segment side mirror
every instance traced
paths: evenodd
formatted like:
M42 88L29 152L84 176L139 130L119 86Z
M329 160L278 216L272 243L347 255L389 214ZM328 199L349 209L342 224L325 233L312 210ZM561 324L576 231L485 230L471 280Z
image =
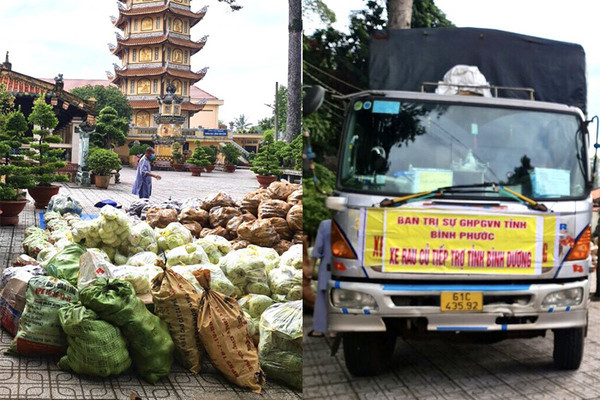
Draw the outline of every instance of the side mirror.
M324 101L325 91L323 87L316 85L312 86L307 86L303 100L303 118L313 113L319 109Z

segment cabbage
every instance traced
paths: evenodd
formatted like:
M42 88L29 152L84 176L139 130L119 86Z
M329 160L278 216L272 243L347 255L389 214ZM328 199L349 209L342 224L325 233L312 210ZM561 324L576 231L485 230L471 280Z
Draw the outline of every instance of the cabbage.
M264 261L250 251L246 251L246 249L242 249L230 252L219 260L219 266L223 271L228 279L239 289L236 293L241 294L257 293L259 294L270 295L270 289L266 284L267 280L267 276L265 272L265 265Z
M265 271L267 274L273 269L278 267L280 262L280 257L276 250L272 248L268 248L255 245L248 245L244 250L260 258L265 264Z
M128 257L120 253L119 250L117 250L114 257L114 263L119 266L122 265L126 264L128 260Z
M163 229L157 228L156 230L158 234L158 246L160 250L164 251L174 249L178 247L192 242L193 238L192 233L179 222L172 222Z
M48 246L38 253L36 260L41 264L39 265L45 266L59 250L59 249L54 246L50 245Z
M302 244L297 244L290 247L290 249L281 255L279 266L290 266L297 269L302 269Z
M205 241L203 237L202 239L195 240L193 244L201 246L207 255L211 263L216 264L218 263L220 259L223 255L218 249L218 247L209 241Z
M259 324L259 320L257 319L253 319L246 311L242 311L246 319L247 323L247 327L248 333L255 343L259 342L260 335Z
M126 265L121 265L119 266L114 266L110 267L110 271L114 278L124 280L130 282L134 288L136 294L144 294L150 292L150 282L149 275L148 271L144 268L134 266ZM159 268L160 272L163 270Z
M155 231L145 222L141 222L131 228L128 238L129 247L128 250L129 254L135 254L146 251L149 251L154 253L158 253L158 245Z
M125 264L135 266L140 266L155 265L157 260L162 258L155 253L151 252L142 252L134 255L129 258Z
M52 196L48 204L47 209L48 212L56 212L60 214L73 213L81 215L82 211L82 207L80 203L76 200L68 196L60 194Z
M193 271L200 268L198 266L176 265L169 269L178 274L188 281L199 293L204 292L202 288L195 277L192 272ZM211 287L212 289L212 282Z
M250 294L239 299L238 302L243 310L247 311L249 315L253 318L259 318L265 310L269 307L275 303L270 297L263 295L254 294Z
M167 252L166 255L167 260L166 264L168 268L169 267L177 265L183 265L200 264L211 263L207 255L201 246L192 244L188 244L186 245L180 246Z
M223 255L227 254L232 250L232 246L230 242L228 240L221 236L215 235L207 235L203 238L198 240L201 240L214 244Z
M280 295L273 298L280 302L283 299L288 300L298 300L302 298L302 270L297 270L290 266L283 266L269 271L268 278L269 285L273 295Z

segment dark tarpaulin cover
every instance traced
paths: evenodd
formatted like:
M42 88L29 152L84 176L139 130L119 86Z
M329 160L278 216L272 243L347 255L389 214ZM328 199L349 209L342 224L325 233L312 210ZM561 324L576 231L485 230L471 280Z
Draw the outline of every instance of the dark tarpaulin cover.
M420 91L421 83L441 81L445 73L454 66L460 64L477 66L491 85L534 88L536 100L577 106L586 114L586 99L587 95L585 53L581 45L527 36L503 31L477 28L418 28L420 29L394 30L377 34L371 39L369 72L370 88L374 90L395 90ZM503 91L498 95L505 97L529 99L527 92Z

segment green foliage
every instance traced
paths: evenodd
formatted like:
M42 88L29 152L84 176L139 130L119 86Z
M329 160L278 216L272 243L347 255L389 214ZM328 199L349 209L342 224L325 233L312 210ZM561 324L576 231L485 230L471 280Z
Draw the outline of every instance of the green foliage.
M23 135L28 129L27 121L20 110L15 110L13 104L14 100L14 96L6 90L5 85L0 85L0 157L5 159L4 164L0 165L0 176L4 176L4 183L0 185L0 200L17 200L19 195L17 189L24 189L35 186L35 182L32 178L29 163L24 161L24 157L21 153L21 147L31 141Z
M197 145L194 150L194 151L192 155L187 161L189 163L199 167L202 167L211 165L211 162L208 160L207 155L203 146Z
M140 144L138 143L131 146L129 150L129 155L140 155L144 154L146 149L148 146L149 145Z
M212 145L208 146L204 146L204 150L206 154L207 158L211 165L215 163L217 159L218 149L216 146Z
M231 165L235 165L238 159L241 155L242 153L237 147L230 143L227 143L226 145L222 147L221 152L225 158L225 160L226 164Z
M386 0L368 0L364 9L350 13L349 33L344 33L335 29L325 21L324 27L315 31L309 36L304 36L303 42L304 68L304 84L310 85L319 84L327 89L325 101L320 110L303 120L304 129L310 131L312 147L318 159L322 160L325 154L336 154L342 129L345 104L341 99L333 98L333 94L348 94L368 89L368 51L371 35L375 32L385 29L387 22L384 18L386 7ZM451 22L447 20L443 12L436 7L433 0L413 0L412 28L452 26ZM304 0L313 3L319 0Z
M331 211L325 207L325 201L327 196L332 193L335 187L335 174L320 164L315 163L315 171L317 178L319 189L328 194L324 194L317 190L313 180L313 176L305 173L303 179L303 232L313 239L315 238L320 222L331 218Z
M328 26L336 22L336 16L334 12L327 6L323 0L303 0L302 3L303 15L303 19L312 20L315 15L319 20Z
M250 170L258 175L267 176L272 176L281 175L282 171L280 167L280 158L278 154L285 145L285 142L273 142L265 141L263 146L259 150L258 154L254 157L251 169Z
M271 143L275 141L274 135L274 131L272 130L268 130L263 133L262 142L264 143L268 142Z
M29 124L38 128L33 130L34 138L30 143L30 149L22 151L27 156L34 161L30 169L31 174L33 178L38 186L49 186L54 182L64 182L68 181L68 176L54 172L65 167L66 163L63 158L64 150L59 148L51 148L50 144L56 144L61 142L60 136L51 134L58 124L58 120L55 115L52 106L46 103L45 96L41 95L35 100L33 108L28 118Z
M233 121L235 127L237 132L242 132L252 124L246 119L245 114L241 114L240 116Z
M115 109L120 117L124 118L128 121L131 119L133 112L131 107L127 101L126 96L117 88L112 86L94 85L96 86L88 85L71 90L71 93L86 100L91 98L95 98L97 102L97 109L101 110L108 106L109 106Z
M121 169L122 165L120 160L117 154L111 150L100 148L92 148L90 152L88 159L88 166L91 172L97 175L104 176L108 175L112 171Z
M102 109L97 120L96 130L90 137L90 143L95 146L107 149L111 149L125 144L129 125L126 119L119 116L117 112L113 107L107 106Z
M177 164L183 164L185 161L185 156L182 154L181 149L181 144L178 142L174 142L171 147L172 147L172 158L174 163Z
M259 132L263 133L267 130L272 129L274 129L274 117L270 117L268 118L264 118L258 121L257 128Z

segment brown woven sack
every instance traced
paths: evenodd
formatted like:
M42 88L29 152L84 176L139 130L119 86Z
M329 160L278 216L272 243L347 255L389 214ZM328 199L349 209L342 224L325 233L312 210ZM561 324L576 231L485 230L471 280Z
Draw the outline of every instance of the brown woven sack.
M195 238L201 237L200 236L200 234L203 229L202 225L199 223L195 221L188 221L190 222L183 223L183 226L189 230Z
M267 218L271 223L271 224L277 232L282 240L290 240L293 236L293 232L286 219L277 217Z
M242 223L246 222L250 222L256 220L255 216L247 212L239 216L233 217L227 224L226 228L229 233L233 238L237 237L237 230Z
M290 183L284 180L278 181L273 182L269 185L268 190L269 196L273 199L283 200L285 201L291 193L298 189L298 186Z
M209 235L215 235L224 237L229 240L230 236L229 237L229 233L225 228L221 227L218 227L213 229L207 228L203 228L198 237L203 238Z
M214 366L231 382L241 387L249 388L256 393L260 393L265 381L265 376L259 365L258 352L248 332L246 319L241 307L235 299L210 289L210 270L197 270L193 272L204 291L201 296L197 326L198 333L201 341Z
M303 213L303 208L302 204L292 206L287 215L286 220L291 228L295 231L302 231L303 227L303 221L302 217Z
M286 218L288 212L291 207L291 205L281 200L267 200L260 203L258 210L258 215L259 219L262 219L275 217Z
M294 244L302 244L303 242L303 235L302 231L297 231L294 235L292 242Z
M300 189L296 190L289 195L287 199L288 203L293 205L297 204L302 203L303 197L303 191L301 187Z
M279 235L275 229L274 229L269 220L257 220L255 221L242 223L239 227L237 232L240 239L248 241L259 246L267 247L271 247L280 240Z
M236 207L238 206L231 196L224 192L220 192L215 195L210 195L204 198L204 202L203 206L202 206L204 210L209 211L215 207Z
M287 251L293 244L293 243L287 240L281 240L280 242L276 243L273 247L274 250L280 255L281 255Z
M198 316L198 309L201 295L187 280L172 270L166 270L155 278L152 283L152 297L154 305L154 314L167 323L172 338L175 346L175 356L182 366L195 374L200 373L202 358L202 345L196 327Z
M251 243L245 240L242 240L238 238L231 241L232 247L233 250L237 250L242 249L248 247Z
M181 211L178 217L180 222L183 224L194 222L198 222L203 228L209 226L209 215L207 211L199 208L186 208Z
M165 228L169 223L174 222L178 222L177 210L173 209L163 209L152 207L147 210L146 216L146 222L153 228L159 227L160 228Z
M214 228L219 227L219 226L225 228L228 222L233 218L242 214L237 208L231 207L214 207L209 211L210 226Z
M265 200L269 200L270 198L266 189L259 189L259 190L249 193L241 200L240 205L240 209L243 213L247 212L255 216L258 216L258 208L261 202Z

